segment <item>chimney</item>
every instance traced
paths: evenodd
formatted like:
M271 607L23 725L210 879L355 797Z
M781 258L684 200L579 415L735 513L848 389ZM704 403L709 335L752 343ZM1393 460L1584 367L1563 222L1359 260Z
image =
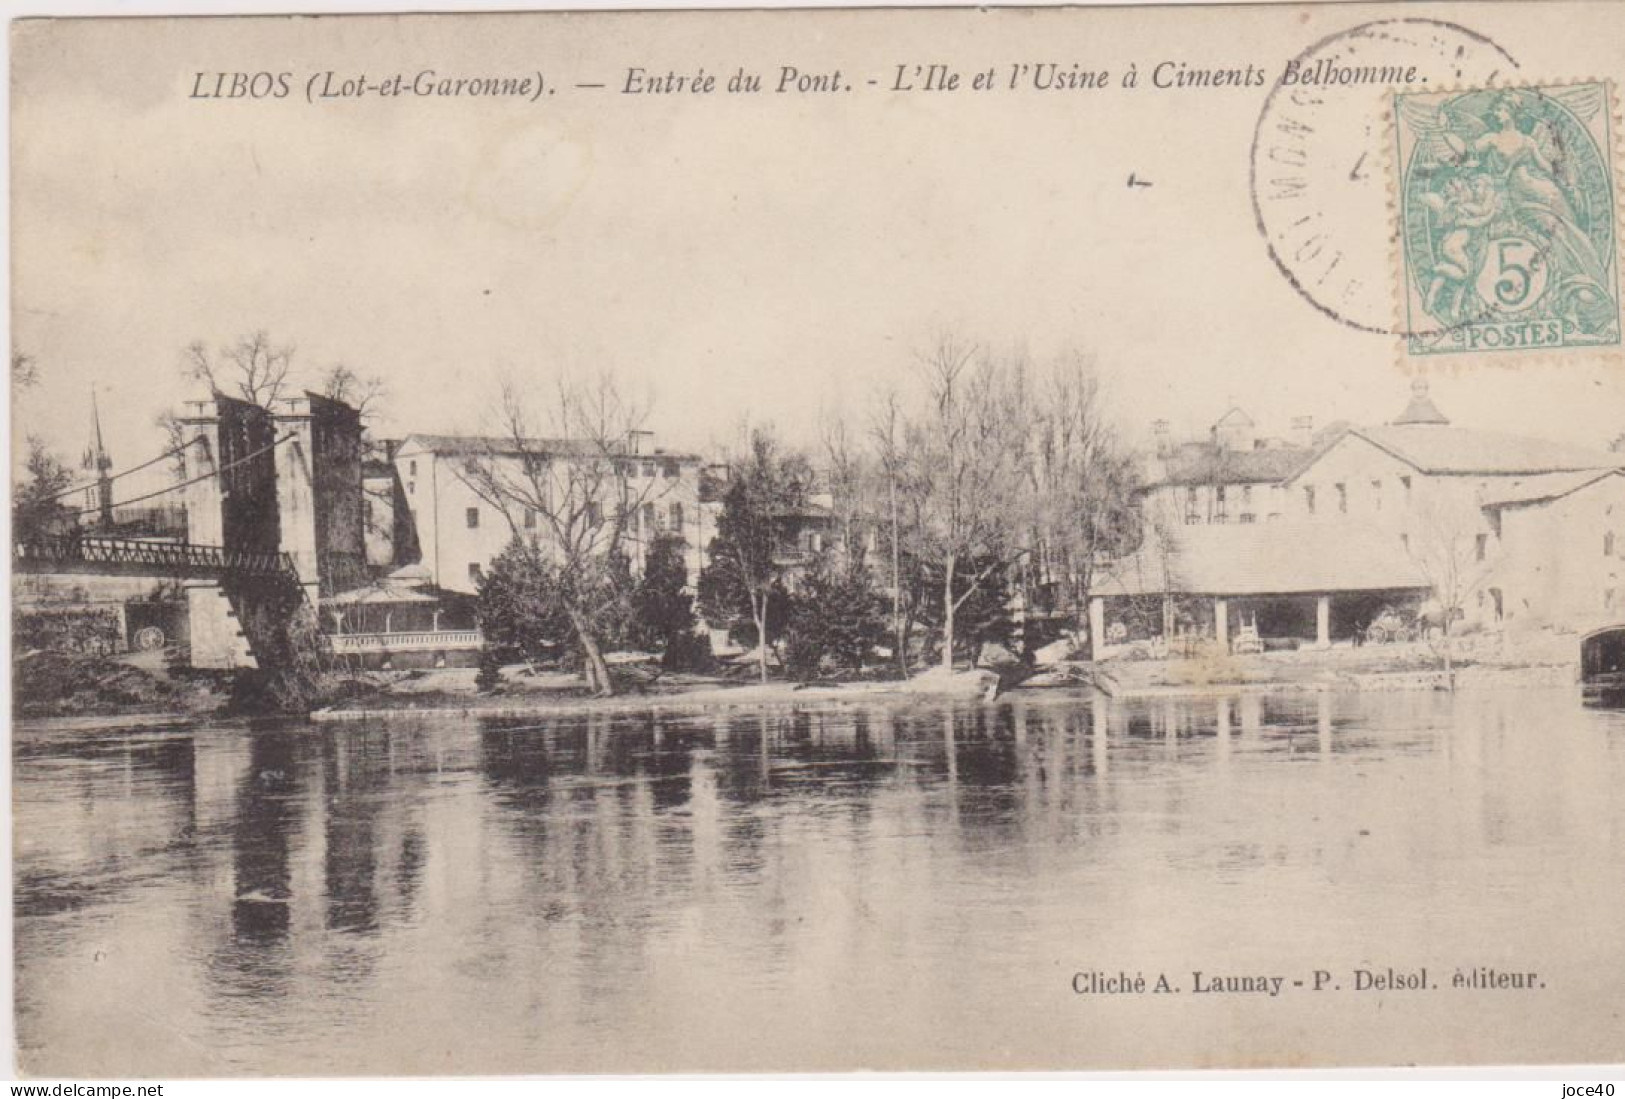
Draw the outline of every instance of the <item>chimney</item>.
M1295 446L1307 448L1313 445L1313 416L1297 416L1292 419L1290 441Z
M628 453L635 456L643 453L644 440L653 436L653 432L645 430L632 429L628 431L627 446Z

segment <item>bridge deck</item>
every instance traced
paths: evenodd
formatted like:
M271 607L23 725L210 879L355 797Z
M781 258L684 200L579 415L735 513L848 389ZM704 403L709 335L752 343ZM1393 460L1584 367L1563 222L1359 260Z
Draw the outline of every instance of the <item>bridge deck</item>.
M89 535L70 534L13 543L13 569L19 572L65 572L220 577L273 577L297 574L290 554L278 552L232 550L227 547Z

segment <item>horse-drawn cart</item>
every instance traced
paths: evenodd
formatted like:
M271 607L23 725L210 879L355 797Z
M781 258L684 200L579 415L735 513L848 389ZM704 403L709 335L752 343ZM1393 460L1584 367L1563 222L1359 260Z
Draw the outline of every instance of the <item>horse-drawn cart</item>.
M1386 608L1365 628L1365 642L1373 644L1400 643L1416 641L1421 635L1421 623L1419 617L1407 617L1392 608Z

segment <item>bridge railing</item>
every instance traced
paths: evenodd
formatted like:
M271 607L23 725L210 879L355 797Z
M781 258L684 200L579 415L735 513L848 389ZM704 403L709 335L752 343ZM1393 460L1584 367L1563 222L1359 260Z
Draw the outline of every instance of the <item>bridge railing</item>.
M152 541L72 533L64 535L35 538L13 544L14 562L107 564L147 567L157 570L187 570L269 576L296 573L291 555L275 551L247 551L181 542Z

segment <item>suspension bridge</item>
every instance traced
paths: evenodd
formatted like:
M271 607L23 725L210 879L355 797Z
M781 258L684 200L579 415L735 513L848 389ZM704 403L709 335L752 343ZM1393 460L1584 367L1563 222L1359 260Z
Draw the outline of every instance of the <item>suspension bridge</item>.
M279 401L275 410L217 394L209 401L191 402L191 414L178 420L178 436L171 447L127 468L115 470L102 445L99 425L85 464L94 477L25 503L31 521L15 525L12 554L13 573L71 577L116 577L175 581L185 600L184 619L192 665L202 667L259 667L276 675L297 675L308 661L296 619L314 620L318 596L331 586L331 562L364 554L360 528L359 417L349 406L311 394Z
M296 437L290 433L222 465L203 459L204 471L187 476L186 451L203 449L208 441L202 434L115 474L99 447L93 461L99 477L46 496L34 504L55 534L27 530L13 540L13 572L160 576L178 578L299 577L291 554L274 550L254 550L219 544L193 544L188 537L187 491L206 482L225 480ZM66 504L78 496L85 505L76 509Z

